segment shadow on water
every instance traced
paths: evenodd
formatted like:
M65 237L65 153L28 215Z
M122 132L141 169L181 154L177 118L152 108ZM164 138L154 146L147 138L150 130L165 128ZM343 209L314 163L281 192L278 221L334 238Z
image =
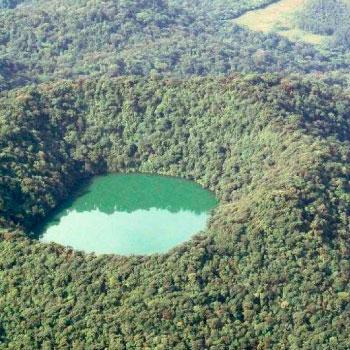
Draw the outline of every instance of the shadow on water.
M89 195L85 195L75 196L74 209L79 212L95 210L110 214L116 211L130 213L140 209L148 210L152 208L165 209L171 212L175 213L182 210L191 211L199 214L212 208L212 202L208 204L208 199L216 200L213 194L205 190L199 185L193 182L179 178L156 175L140 174L112 174L110 175L96 177L89 186Z
M59 223L60 219L64 216L68 214L69 210L73 205L77 198L87 195L91 192L90 187L93 180L92 178L88 179L83 179L75 188L71 195L59 205L49 213L45 219L41 222L32 228L29 236L36 239L42 238L41 237L46 230L48 226Z
M111 174L103 176L99 176L81 183L67 200L55 210L49 216L45 221L33 229L32 237L40 238L49 226L57 225L63 217L67 216L71 211L82 212L91 212L97 210L106 214L112 214L116 212L124 212L131 213L139 210L164 209L172 213L177 213L181 211L188 211L199 215L199 214L210 211L217 204L217 200L213 193L205 190L199 185L193 182L183 179L158 175L142 174Z

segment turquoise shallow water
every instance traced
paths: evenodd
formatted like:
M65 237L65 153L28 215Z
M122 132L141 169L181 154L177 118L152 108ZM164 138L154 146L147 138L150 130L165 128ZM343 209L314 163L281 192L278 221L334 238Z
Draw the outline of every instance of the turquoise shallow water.
M54 242L87 252L104 253L112 253L124 255L162 253L187 240L194 234L205 229L211 210L218 204L214 195L192 182L178 178L140 174L112 174L95 178L72 198L43 225L36 232L43 242Z

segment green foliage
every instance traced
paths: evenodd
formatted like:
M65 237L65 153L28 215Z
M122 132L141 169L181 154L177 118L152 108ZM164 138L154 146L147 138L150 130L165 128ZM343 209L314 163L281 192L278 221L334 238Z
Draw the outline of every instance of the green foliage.
M26 0L0 0L0 9L12 9L16 7L19 4L25 1Z
M349 82L349 36L348 8L339 0L310 1L300 17L300 26L314 33L329 34L334 50L318 51L310 45L290 42L276 35L251 32L233 25L231 20L248 10L268 5L273 0L139 0L58 0L14 1L0 0L0 257L0 349L291 349L347 349L350 323L350 221L350 98L344 88ZM33 239L31 230L64 201L82 180L97 174L134 171L167 174L191 179L214 191L221 201L206 231L163 255L123 257L86 254L53 244L43 244ZM316 78L300 78L307 73L315 73Z
M342 0L309 0L306 5L298 16L298 25L305 30L317 34L333 36L330 40L332 46L347 48L348 49L350 45L350 7L348 3Z
M177 77L181 78L196 75L227 75L237 72L322 72L350 67L348 57L344 54L335 57L328 53L320 53L310 45L291 42L276 35L265 35L248 31L233 25L231 20L246 11L272 2L272 0L216 1L197 0L193 2L187 1L146 0L138 1L115 0L102 1L38 0L12 10L0 11L0 56L14 63L20 68L14 71L15 77L4 75L9 88L18 86L18 81L23 85L30 81L35 83L44 81L87 76L157 75Z
M299 19L299 24L303 29L311 32L316 34L327 35L333 35L337 28L343 25L344 21L346 21L350 15L350 9L347 5L343 0L310 0L302 11L302 15L298 17Z
M1 221L4 231L0 235L0 293L1 297L0 334L4 348L140 349L313 349L346 348L349 334L349 231L350 203L349 170L350 99L340 86L296 78L250 75L222 79L196 78L184 81L127 78L88 80L50 84L13 91L1 99L0 120ZM27 239L30 227L57 206L83 177L109 171L131 172L135 170L181 176L192 179L215 191L221 202L205 233L163 255L144 257L93 256L51 244L43 244ZM6 233L20 228L26 235Z

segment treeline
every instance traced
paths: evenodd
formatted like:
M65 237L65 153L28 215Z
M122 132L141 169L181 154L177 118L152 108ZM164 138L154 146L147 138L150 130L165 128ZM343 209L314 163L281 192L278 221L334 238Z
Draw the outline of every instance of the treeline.
M154 0L130 1L126 0L108 1L49 1L37 0L11 10L0 10L0 59L5 59L19 67L14 78L5 74L2 79L8 82L6 87L3 83L2 88L17 87L19 80L23 86L30 81L34 83L59 79L92 76L157 75L177 77L186 77L196 75L229 75L235 72L326 72L332 70L349 69L349 61L345 53L339 53L336 57L329 52L320 52L310 45L290 42L286 39L272 34L267 35L251 32L232 24L231 20L248 10L270 3L271 0L221 1L178 1Z
M0 291L1 295L0 336L3 348L131 349L136 348L173 349L328 349L347 348L349 330L350 244L348 239L350 210L349 161L350 99L340 86L319 81L304 81L300 78L280 78L275 75L247 75L221 79L195 78L186 81L128 78L70 81L26 88L8 93L0 102L0 218L3 230L0 242ZM45 245L28 239L32 227L60 203L83 177L114 171L142 171L181 176L192 179L215 191L221 202L205 233L163 255L147 257L127 257L86 255L54 244Z
M312 33L324 35L333 36L330 40L332 46L339 46L348 49L350 44L350 7L349 3L343 0L309 0L303 9L298 15L298 23L301 28Z
M315 96L303 86L296 85L292 79L284 81L281 89L278 78L272 75L263 80L257 74L242 80L233 77L232 90L226 91L225 80L207 79L193 79L186 82L151 79L149 83L142 79L128 78L109 80L83 80L76 82L66 82L14 91L0 101L2 134L1 142L2 152L1 166L3 187L2 200L11 204L3 206L2 223L12 222L26 228L33 224L32 220L44 216L72 187L79 177L112 171L138 170L165 173L193 178L217 192L218 196L230 200L249 183L256 183L249 174L259 177L264 172L254 171L241 162L251 162L250 154L257 152L262 159L273 157L261 151L262 145L254 146L257 142L242 143L246 133L254 133L248 129L266 121L258 116L262 113L269 113L270 118L277 113L289 115L291 110L298 109L297 119L305 129L324 137L334 134L339 141L347 141L350 133L347 115L349 108L348 101L340 87L325 90L326 98L313 100ZM228 154L235 158L234 164L228 163L235 169L226 180L223 171ZM247 113L247 90L255 97L254 104ZM298 93L297 101L286 97L285 90ZM334 93L337 103L329 106L330 93ZM201 173L211 161L210 175ZM216 134L225 125L225 132L219 139ZM224 188L224 184L232 187L229 195ZM213 104L205 99L207 95L214 100ZM301 97L303 108L297 105ZM263 89L272 88L268 94ZM36 198L46 195L39 202ZM311 95L308 99L301 94ZM303 101L310 99L309 105ZM220 113L223 108L228 113ZM280 149L276 143L276 152Z

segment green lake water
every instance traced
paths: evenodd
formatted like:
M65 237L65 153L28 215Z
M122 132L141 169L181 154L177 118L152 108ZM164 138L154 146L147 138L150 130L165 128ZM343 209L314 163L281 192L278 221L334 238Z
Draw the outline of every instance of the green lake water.
M161 176L138 174L112 174L95 178L85 186L59 210L36 232L43 242L54 242L88 252L94 252L98 254L111 253L124 255L162 253L187 240L194 234L206 228L207 221L211 210L218 204L214 195L193 182L177 178Z

